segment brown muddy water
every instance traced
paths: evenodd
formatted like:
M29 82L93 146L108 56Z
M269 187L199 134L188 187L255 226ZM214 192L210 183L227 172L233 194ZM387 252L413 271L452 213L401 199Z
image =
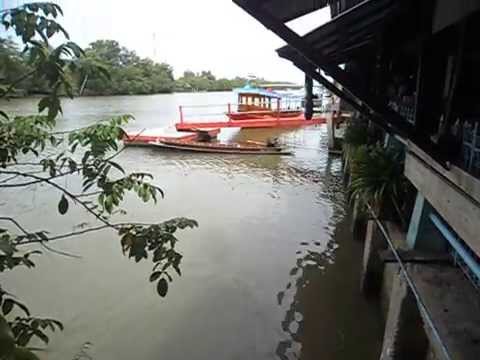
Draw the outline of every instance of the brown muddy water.
M325 126L277 132L262 130L239 131L230 129L222 133L222 138L262 140L275 135L292 147L295 155L288 157L169 153L145 148L131 148L122 153L119 161L127 170L151 172L167 196L156 206L146 206L130 198L125 206L129 213L120 220L159 221L178 216L195 218L201 227L179 233L183 256L182 277L175 277L166 299L160 299L148 281L151 265L147 262L136 264L122 256L118 239L112 232L106 231L56 243L54 247L80 255L80 260L47 253L38 259L36 269L16 271L3 277L2 284L26 302L35 314L57 318L65 323L66 331L53 337L43 358L57 360L89 357L102 360L135 359L197 360L294 359L311 360L378 359L382 330L378 309L363 299L358 290L362 245L353 241L346 212L340 159L327 156ZM59 121L59 129L77 128L116 114L132 113L138 119L131 126L135 128L162 126L176 121L178 104L224 104L235 99L231 93L210 93L120 97L83 98L64 102L64 118ZM59 194L42 185L18 192L0 192L0 214L16 215L31 230L51 229L59 233L71 230L78 224L95 225L94 221L78 208L72 208L67 217L56 214ZM25 113L35 110L35 99L20 99L2 105L2 109ZM204 113L206 109L196 108L190 115ZM67 179L63 185L74 185L75 179Z

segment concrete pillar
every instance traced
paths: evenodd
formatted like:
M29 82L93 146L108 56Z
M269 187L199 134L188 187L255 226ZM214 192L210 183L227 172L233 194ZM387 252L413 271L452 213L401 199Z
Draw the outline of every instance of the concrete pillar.
M326 114L327 124L328 146L329 150L334 150L335 148L335 120L332 112L330 112Z
M365 237L367 225L367 217L365 213L360 209L356 201L355 201L352 208L352 213L350 225L350 230L353 236L354 240L363 242L365 241ZM348 182L350 182L351 178L348 178ZM346 175L349 172L345 172Z
M386 242L376 223L372 220L368 221L365 240L363 258L363 267L361 277L361 290L367 295L376 295L380 293L381 288L384 265L383 261L380 259L379 252L387 247Z
M424 360L427 354L429 343L424 330L423 323L418 308L417 303L412 293L402 275L399 272L394 278L390 300L380 360L408 359L411 360Z
M429 218L430 213L434 211L432 207L425 198L425 197L418 193L409 226L407 237L407 244L410 249L433 252L444 252L447 248L447 241L443 238Z
M305 119L307 120L311 120L313 116L313 79L307 75L305 77Z

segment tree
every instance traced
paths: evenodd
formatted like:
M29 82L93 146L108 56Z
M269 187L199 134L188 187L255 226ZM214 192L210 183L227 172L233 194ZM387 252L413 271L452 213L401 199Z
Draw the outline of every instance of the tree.
M194 78L196 76L194 72L189 70L185 70L187 71L184 71L183 78L187 79L192 78Z
M17 8L1 11L2 24L7 30L11 29L19 36L28 57L28 70L13 80L8 78L0 87L0 98L8 98L22 82L30 79L43 81L48 87L49 93L39 100L37 114L29 116L13 116L0 109L0 191L9 191L22 189L35 184L44 184L58 192L58 203L53 206L65 217L73 206L79 207L97 221L97 226L62 234L55 233L55 229L32 229L6 214L0 214L0 272L12 271L22 267L35 268L34 258L42 253L31 245L41 246L44 251L56 251L51 247L55 241L66 240L78 235L106 229L117 233L124 254L138 262L151 257L153 264L150 281L156 283L157 292L162 297L166 296L173 271L181 275L180 268L182 255L176 251L177 230L196 227L197 223L192 219L180 218L154 223L114 223L111 216L119 212L126 213L121 207L126 194L132 193L145 202L155 202L163 196L163 191L152 183L153 177L146 173L127 173L114 158L123 151L118 141L124 136L122 128L132 117L128 115L121 116L80 129L68 132L55 131L56 117L62 110L59 95L64 93L73 98L73 76L104 73L104 68L95 66L97 61L83 62L85 53L78 45L70 41L68 34L56 20L62 13L61 7L53 3L30 3ZM63 330L63 325L57 320L32 316L27 306L0 284L0 360L38 359L28 346L33 337L48 344L48 331ZM68 187L58 180L74 176L82 180L81 189L77 190ZM67 41L53 48L49 42L52 36L63 34ZM120 61L122 67L133 67L134 56L130 55ZM67 150L52 154L52 150L62 143L67 144ZM117 46L109 41L108 46L116 52ZM108 61L117 62L116 57L111 57Z
M107 82L102 76L90 76L86 86L87 93L104 95L170 93L175 89L175 81L173 75L173 69L170 65L163 63L156 63L152 60L147 58L140 58L135 52L121 46L117 41L109 40L99 40L90 44L86 51L85 62L103 66L111 75L111 79Z
M212 71L202 71L200 75L200 77L204 78L211 81L215 81L216 79L216 77L210 72Z

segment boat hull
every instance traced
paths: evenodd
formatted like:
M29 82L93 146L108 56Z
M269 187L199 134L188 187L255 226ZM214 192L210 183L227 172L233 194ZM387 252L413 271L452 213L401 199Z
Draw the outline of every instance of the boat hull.
M279 118L284 119L293 118L297 118L302 115L303 111L282 111L278 113L274 111L250 111L248 112L242 112L228 113L227 115L232 121L251 120L256 120L268 118L268 119L273 118Z
M159 141L151 144L152 146L166 150L183 151L188 152L211 153L227 154L260 155L291 155L291 152L281 148L274 147L247 145L231 144L203 143L187 141Z
M152 142L174 140L195 141L199 136L199 135L194 128L189 132L181 132L181 133L170 131L172 133L165 132L164 129L151 129L151 130L131 132L126 134L123 139L124 145L127 146L135 146L146 147L151 146ZM213 138L219 135L220 129L209 129L204 131Z

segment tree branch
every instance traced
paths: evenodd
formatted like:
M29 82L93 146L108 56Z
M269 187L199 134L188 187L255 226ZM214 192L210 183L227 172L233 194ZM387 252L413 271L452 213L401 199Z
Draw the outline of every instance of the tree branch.
M0 182L0 188L13 188L24 187L44 182L48 183L50 180L55 179L73 174L82 169L78 169L64 173L58 174L52 177L48 178L43 178L35 176L35 174L46 172L44 171L35 172L29 173L24 173L16 171L10 171L0 170L0 174L7 174L14 175L10 179ZM36 178L33 181L15 184L6 184L4 183L12 180L18 177L27 177Z
M22 76L17 79L12 83L10 85L4 93L0 94L0 98L5 98L15 87L17 85L28 78L33 75L37 72L37 70L33 70L28 73Z
M49 242L68 238L82 235L93 232L95 232L106 229L118 230L123 227L132 226L141 226L145 227L154 225L156 224L150 223L139 223L133 222L135 223L119 223L104 225L99 226L81 230L71 232L50 237L47 238ZM41 243L41 240L26 240L28 241L23 241L16 244L17 245L27 245L37 243Z
M80 194L74 195L78 198L94 196L99 195L103 193L103 191L96 191L94 192L82 194Z
M67 173L54 177L49 178L45 178L41 177L31 174L23 173L16 171L8 171L0 170L0 173L8 174L13 175L18 175L22 177L26 177L31 178L36 180L33 183L37 182L38 183L44 182L55 188L64 194L76 203L80 204L85 210L91 214L101 222L108 226L111 224L94 211L89 208L84 202L80 200L72 193L63 187L50 180L65 175L69 173ZM6 185L2 185L1 187L6 187Z
M10 217L0 217L0 221L8 221L14 224L17 228L21 230L21 232L25 234L25 235L29 235L32 233L30 233L21 225L14 219Z
M28 240L28 241L20 243L15 244L18 245L22 245L28 243L38 243L47 250L51 252L56 254L73 258L80 258L82 257L76 255L54 249L44 243L46 242L42 240ZM23 234L27 236L27 237L33 233L28 232L23 226L19 224L19 222L14 219L10 217L0 217L0 221L8 221L12 223L19 229L20 229Z
M40 245L48 251L53 253L59 255L63 256L77 259L81 259L82 257L77 255L62 251L55 249L45 244L45 241L39 241Z

